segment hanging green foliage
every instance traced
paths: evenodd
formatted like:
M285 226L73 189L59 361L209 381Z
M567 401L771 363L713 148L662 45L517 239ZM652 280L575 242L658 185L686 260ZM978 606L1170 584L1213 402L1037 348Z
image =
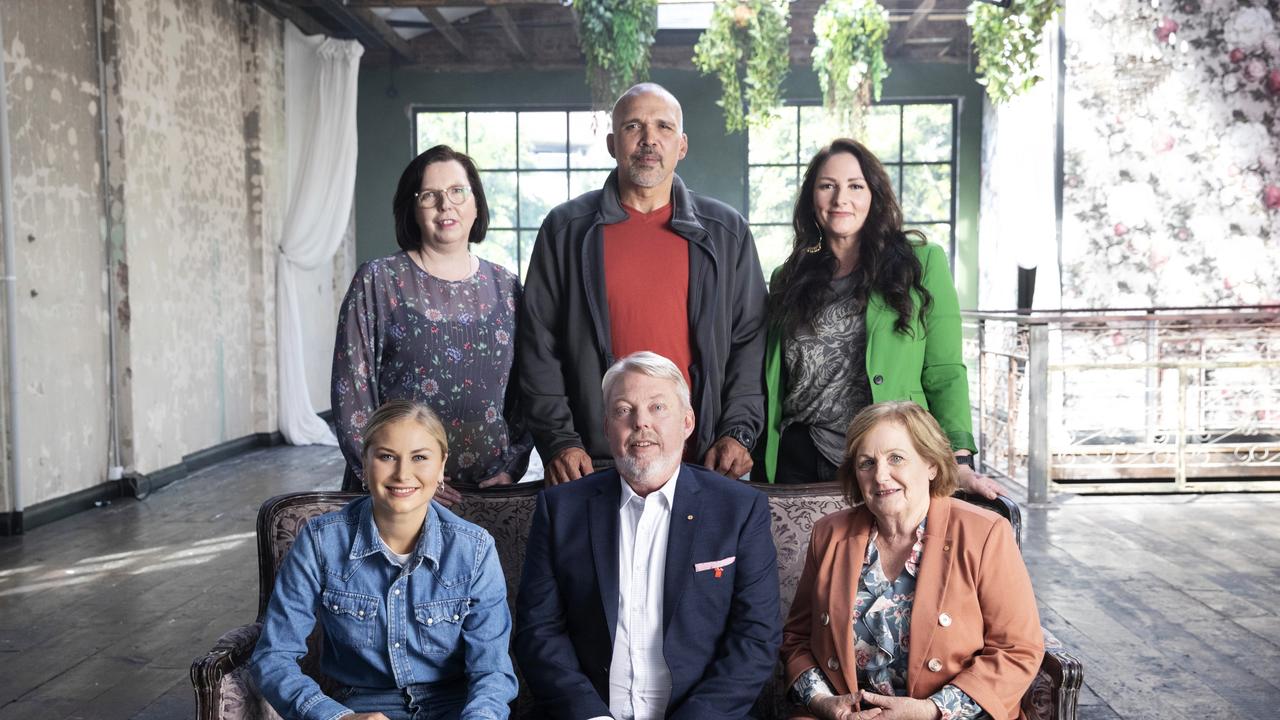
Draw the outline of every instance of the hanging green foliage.
M856 136L860 134L865 107L880 96L882 83L890 71L883 55L889 31L889 13L874 0L827 0L817 12L814 24L816 44L812 54L814 71L818 74L827 110L843 129Z
M705 75L716 75L722 87L722 96L718 103L723 109L726 129L730 133L744 131L748 126L763 127L778 115L778 109L782 104L782 83L789 69L789 7L785 0L719 0L715 5L708 27L701 35L695 48L694 65Z
M609 109L618 96L635 83L643 81L648 77L650 49L653 43L657 26L657 0L573 0L573 7L578 20L578 33L586 60L588 81L591 91L593 106L597 109Z
M1014 0L1008 9L985 3L975 2L969 7L967 21L972 29L972 41L977 57L976 71L980 76L977 81L986 86L987 93L993 103L1000 104L1028 90L1042 79L1036 72L1039 50L1045 27L1058 11L1058 0Z

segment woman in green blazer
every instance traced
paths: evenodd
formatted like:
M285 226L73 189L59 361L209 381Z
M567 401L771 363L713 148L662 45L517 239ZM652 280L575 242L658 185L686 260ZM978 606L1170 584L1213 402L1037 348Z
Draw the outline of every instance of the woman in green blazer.
M901 210L888 175L873 154L858 142L841 138L817 153L807 168L793 213L794 251L774 275L769 292L769 330L765 363L767 421L761 463L768 482L819 482L832 480L844 451L844 432L853 416L870 403L909 399L931 411L948 437L961 465L961 484L989 495L996 487L971 471L973 440L958 300L944 252L917 231L903 231Z

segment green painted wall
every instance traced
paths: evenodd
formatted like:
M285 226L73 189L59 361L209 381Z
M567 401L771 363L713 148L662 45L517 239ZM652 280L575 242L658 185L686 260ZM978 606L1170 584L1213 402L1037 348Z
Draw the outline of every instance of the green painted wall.
M374 68L361 71L358 109L359 147L356 195L357 256L360 262L396 251L390 208L396 182L413 155L411 108L523 109L533 107L587 106L589 98L581 71L532 72L519 70L478 74L443 74ZM958 165L957 282L962 307L977 306L977 235L982 107L981 88L964 65L895 64L883 90L883 100L918 98L961 98ZM681 99L690 151L677 170L689 187L743 209L746 175L746 134L725 134L720 108L714 104L720 95L718 83L691 70L655 70L651 76ZM820 95L815 75L807 69L794 69L785 89L790 99L818 99ZM388 97L388 89L394 85L395 97Z

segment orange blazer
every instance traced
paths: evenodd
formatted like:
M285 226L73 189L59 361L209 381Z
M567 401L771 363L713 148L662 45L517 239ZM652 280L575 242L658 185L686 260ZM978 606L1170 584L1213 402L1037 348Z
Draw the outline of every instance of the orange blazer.
M999 515L966 502L945 498L931 499L910 625L906 694L924 700L950 682L964 691L996 720L1021 718L1020 700L1034 678L1044 653L1043 636L1031 583L1008 522ZM833 513L816 522L795 598L785 628L780 651L789 688L806 669L818 667L840 695L858 691L851 610L874 518L864 506Z

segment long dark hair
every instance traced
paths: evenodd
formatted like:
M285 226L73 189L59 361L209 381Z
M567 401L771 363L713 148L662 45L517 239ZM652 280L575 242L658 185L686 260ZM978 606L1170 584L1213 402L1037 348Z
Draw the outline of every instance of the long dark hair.
M477 216L469 234L469 243L478 243L483 241L487 233L489 222L489 212L487 201L476 165L468 155L454 150L446 145L437 145L420 154L412 160L402 173L393 200L393 211L397 244L405 251L410 252L420 249L422 245L421 230L417 222L416 212L417 208L415 195L419 192L424 172L429 165L439 162L458 161L464 169L476 204Z
M776 274L769 290L768 305L770 320L790 336L799 326L810 322L821 308L834 299L830 285L838 266L837 258L823 241L813 202L813 193L819 171L828 159L837 153L850 153L858 161L872 197L867 219L858 234L858 262L852 273L851 299L864 306L873 292L880 293L887 305L897 312L895 331L909 333L913 313L918 313L922 323L933 298L922 284L923 269L913 250L913 245L925 242L924 234L914 230L904 231L902 213L893 190L893 184L881 163L867 148L854 140L842 138L821 149L808 164L793 212L794 243L792 252ZM916 308L911 296L913 288L921 298L920 308ZM814 245L821 247L817 253L807 251Z

